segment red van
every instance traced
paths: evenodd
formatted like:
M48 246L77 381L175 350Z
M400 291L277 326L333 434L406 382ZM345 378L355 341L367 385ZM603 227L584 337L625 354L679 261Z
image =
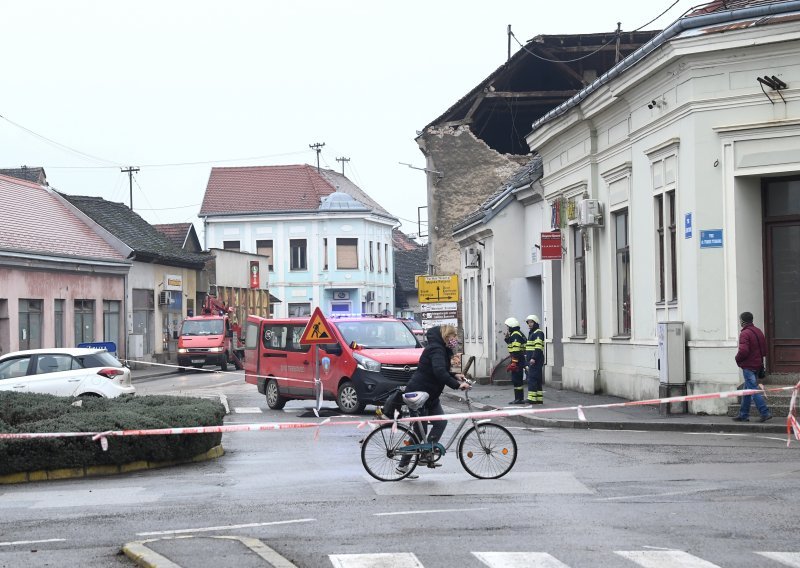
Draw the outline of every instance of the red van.
M335 344L320 345L320 359L327 356L331 363L326 371L320 364L320 374L324 400L334 400L343 414L361 413L366 405L380 402L390 390L406 384L416 369L422 352L422 347L411 331L399 320L387 317L349 317L326 319L336 340ZM245 334L245 381L257 386L259 392L265 395L269 409L281 409L289 399L315 399L314 378L315 371L314 350L308 345L301 345L300 340L309 318L268 319L248 315Z

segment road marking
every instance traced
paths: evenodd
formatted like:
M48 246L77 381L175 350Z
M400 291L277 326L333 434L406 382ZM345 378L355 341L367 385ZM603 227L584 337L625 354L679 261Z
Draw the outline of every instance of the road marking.
M615 551L615 554L619 555L645 568L719 568L719 566L709 562L683 551L675 550L668 551Z
M451 473L433 472L427 468L419 467L414 472L421 475L420 479L410 483L380 482L364 474L374 492L380 496L395 496L415 495L438 496L467 495L499 495L510 494L519 495L540 494L545 495L594 494L594 491L576 479L573 472L565 471L543 472L515 472L500 479L486 480L475 479L463 471Z
M221 526L169 530L165 531L155 531L136 533L139 536L148 536L197 533L202 532L210 532L228 530L233 530L243 528L249 528L278 525L313 522L317 519L308 518L306 519L300 519L268 522Z
M700 435L719 436L745 437L747 437L752 434L742 433L718 432L684 432L685 435L695 435L702 436Z
M0 500L4 507L40 509L51 508L86 507L106 507L114 505L129 505L156 502L161 498L161 494L155 491L149 491L142 487L126 487L122 486L116 488L70 489L30 491L22 491L14 493L0 493Z
M45 539L43 540L32 540L20 541L0 542L0 546L9 546L24 545L44 543L57 542L66 542L66 539Z
M800 568L800 553L794 552L755 552L760 555L783 564L792 568Z
M423 565L413 553L376 553L372 554L343 554L329 555L330 560L335 568L423 568Z
M464 512L485 510L487 508L465 508L461 509L449 509L427 510L405 511L377 513L373 516L386 516L403 515L426 514L444 513L455 512Z
M263 413L260 407L234 407L234 413L241 414L259 413Z
M539 552L472 552L480 561L491 568L569 568L568 566L547 553Z
M648 498L666 497L680 495L687 495L691 494L718 490L715 488L706 488L704 489L699 489L653 494L640 494L628 495L595 499L594 502L599 502L621 500L625 499ZM662 549L666 551L671 549Z
M272 568L296 568L298 567L273 549L257 539L245 537L229 536L217 536L212 538L236 540L240 542L259 556L267 561Z
M130 543L126 543L122 548L123 553L129 558L139 565L140 561L144 563L140 565L162 568L181 568L179 565L174 563L167 558L149 548L142 542L134 542Z

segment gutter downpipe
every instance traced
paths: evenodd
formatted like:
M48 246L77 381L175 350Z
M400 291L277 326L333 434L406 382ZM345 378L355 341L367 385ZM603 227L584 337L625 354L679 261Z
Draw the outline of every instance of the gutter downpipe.
M635 65L671 39L684 31L726 22L786 13L800 10L800 0L791 1L759 6L737 10L731 10L680 19L639 48L575 95L537 120L532 125L531 132L535 131L541 126L559 117L578 105L591 94Z

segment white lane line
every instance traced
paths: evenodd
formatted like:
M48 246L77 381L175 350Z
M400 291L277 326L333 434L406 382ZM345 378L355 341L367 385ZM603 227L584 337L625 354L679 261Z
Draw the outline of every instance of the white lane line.
M748 437L752 434L742 433L718 432L685 432L682 434L689 435L696 435L700 436L704 435L713 436L723 436L744 437Z
M257 539L247 537L227 536L216 536L215 538L220 539L237 540L269 563L272 568L297 568L297 566L270 547Z
M710 488L708 489L702 489L690 490L652 494L638 494L604 498L595 499L594 502L598 502L622 500L626 499L649 498L666 497L692 494L709 491L713 491L716 489Z
M403 515L426 514L446 513L455 512L465 512L486 510L486 508L464 508L462 509L448 509L428 510L406 511L379 513L374 514L374 516L392 516Z
M539 552L472 552L482 563L491 568L569 568L569 566L563 563L547 553Z
M422 564L413 553L376 553L372 554L344 554L328 555L334 568L424 568Z
M184 534L189 534L203 532L209 532L259 527L299 523L313 522L317 519L308 518L306 519L300 519L258 523L253 523L234 525L180 529L161 531L156 531L137 533L137 536L152 536L161 535Z
M0 542L0 546L10 546L23 545L44 543L55 542L65 542L67 539L45 539L43 540L32 540L20 541Z
M619 555L645 568L719 568L719 566L709 562L683 551L672 550L670 551L615 551L615 554Z
M248 414L257 413L264 413L260 407L234 407L234 413Z
M755 553L765 557L790 567L793 568L800 568L800 553L796 552L757 552Z

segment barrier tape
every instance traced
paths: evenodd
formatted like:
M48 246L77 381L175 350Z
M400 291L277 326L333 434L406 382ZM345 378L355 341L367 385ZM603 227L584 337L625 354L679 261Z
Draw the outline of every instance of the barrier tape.
M324 426L354 426L361 428L368 426L375 428L383 424L393 424L395 429L399 423L429 422L446 420L498 418L569 411L577 411L579 419L585 420L584 409L613 408L631 406L663 404L696 400L721 399L780 391L793 390L787 422L788 446L793 435L800 442L800 425L797 420L796 413L797 396L800 389L800 381L796 386L771 388L747 389L697 395L691 395L614 403L548 408L513 408L485 411L454 413L450 414L389 419L352 420L347 416L331 417L319 422L277 422L212 426L107 431L103 432L6 433L0 433L0 440L37 439L75 437L91 437L93 441L100 441L103 450L107 450L108 438L113 437L143 436L150 435L179 435L316 428L314 439L318 438L320 428Z
M222 371L219 369L214 369L196 368L188 366L183 366L170 364L158 363L148 361L132 360L127 359L121 361L126 364L131 363L141 364L176 369L183 369L207 373L212 373L216 374L229 375L237 374L239 377L238 371ZM315 384L316 380L300 379L270 375L258 375L250 373L248 375L256 378L275 379L279 381L291 382L307 384L311 385Z

